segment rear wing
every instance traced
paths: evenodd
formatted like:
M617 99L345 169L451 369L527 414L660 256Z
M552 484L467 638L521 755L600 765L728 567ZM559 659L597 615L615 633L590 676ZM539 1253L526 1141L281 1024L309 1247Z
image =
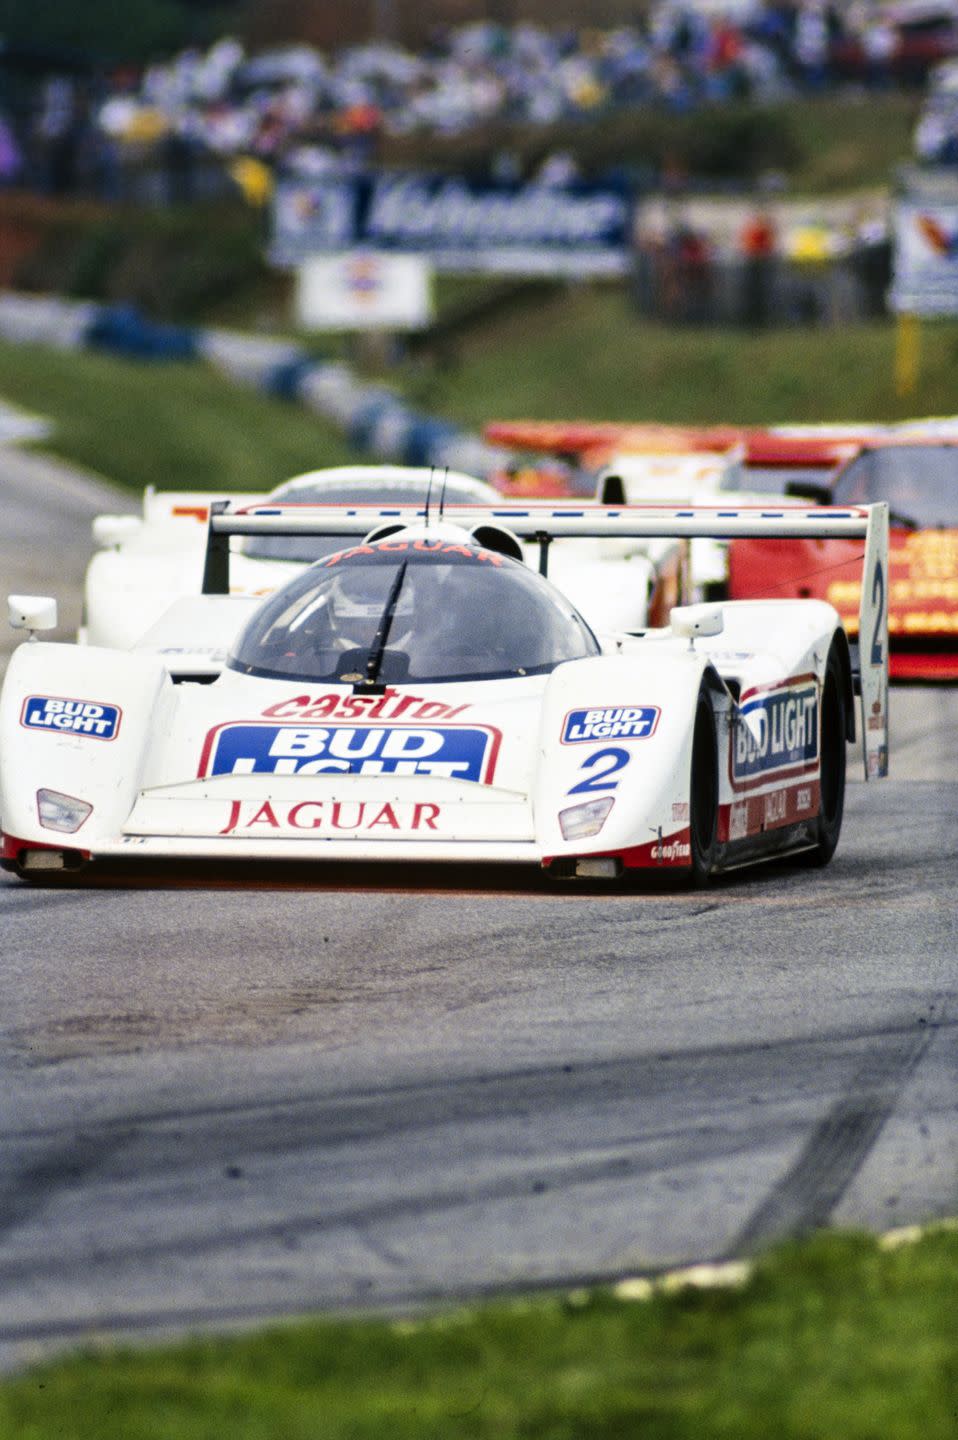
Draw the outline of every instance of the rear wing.
M536 503L519 505L446 507L441 518L468 531L491 525L509 531L519 539L540 544L540 570L546 574L549 543L558 538L678 539L709 538L720 540L789 538L858 539L865 541L859 624L863 755L866 778L879 778L888 774L888 622L887 599L889 513L887 503L853 507L695 506L577 506ZM428 526L431 514L423 507L342 506L257 504L240 506L214 501L210 507L203 589L208 594L228 594L231 536L305 534L358 540L385 527Z
M266 497L247 493L230 495L221 493L217 495L199 491L158 490L152 484L144 490L142 508L143 521L149 525L180 521L192 522L196 526L208 524L211 503L227 501L232 504L247 506Z

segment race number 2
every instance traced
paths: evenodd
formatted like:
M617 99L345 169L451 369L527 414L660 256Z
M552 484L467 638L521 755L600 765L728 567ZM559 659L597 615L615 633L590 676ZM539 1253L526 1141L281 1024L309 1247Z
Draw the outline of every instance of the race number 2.
M619 782L610 778L629 763L630 753L624 749L615 747L604 749L593 753L585 759L579 769L592 770L602 762L606 762L605 767L586 777L571 788L567 793L571 795L576 794L615 789Z

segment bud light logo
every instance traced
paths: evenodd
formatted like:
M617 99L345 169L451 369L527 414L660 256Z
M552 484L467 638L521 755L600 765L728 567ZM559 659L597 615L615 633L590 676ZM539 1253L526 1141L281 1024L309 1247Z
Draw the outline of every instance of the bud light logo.
M21 715L21 724L27 728L38 729L67 733L103 740L113 740L118 732L121 712L117 706L105 703L59 697L30 696L25 700Z
M332 774L417 776L424 775L486 783L491 777L498 733L470 727L279 726L255 724L239 724L222 727L208 738L209 764L201 773L216 775L247 775L251 774L298 775Z
M818 693L815 685L761 697L743 706L741 714L751 717L748 726L741 720L735 727L733 750L733 779L741 780L814 761L818 755Z
M648 738L654 733L660 713L658 706L634 706L574 710L566 716L562 737L562 743L576 743L612 739L629 741Z

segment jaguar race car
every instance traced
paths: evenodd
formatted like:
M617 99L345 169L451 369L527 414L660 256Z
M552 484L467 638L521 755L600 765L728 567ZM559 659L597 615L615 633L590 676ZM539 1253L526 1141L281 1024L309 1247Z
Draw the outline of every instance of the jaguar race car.
M824 864L834 853L842 823L847 743L855 734L855 690L860 691L866 778L887 773L886 508L705 510L652 507L462 507L441 517L424 510L225 504L211 506L201 595L180 599L172 627L217 628L235 637L219 674L164 652L161 630L134 650L28 642L14 650L0 698L0 806L3 865L27 879L107 868L114 861L335 861L523 863L563 875L614 879L639 871L671 872L695 881L751 861L800 851ZM822 601L756 601L675 608L667 626L636 635L596 633L546 574L557 538L756 537L811 535L864 540L861 673L853 674L847 640L834 608ZM229 595L233 536L335 536L340 545L264 600ZM11 622L34 633L55 624L55 603L42 597L9 597ZM524 563L523 542L539 546L539 569Z

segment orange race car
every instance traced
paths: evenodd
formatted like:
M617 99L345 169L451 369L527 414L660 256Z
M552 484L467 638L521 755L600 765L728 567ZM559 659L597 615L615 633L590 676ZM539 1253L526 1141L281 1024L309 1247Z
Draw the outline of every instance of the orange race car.
M790 480L822 477L853 453L867 432L865 428L823 427L820 434L816 429L722 425L697 426L638 422L509 420L489 422L483 432L488 442L531 453L528 462L493 478L493 483L508 496L550 496L595 494L600 473L608 472L623 456L648 455L737 454L744 468L736 488L752 491L782 493Z

